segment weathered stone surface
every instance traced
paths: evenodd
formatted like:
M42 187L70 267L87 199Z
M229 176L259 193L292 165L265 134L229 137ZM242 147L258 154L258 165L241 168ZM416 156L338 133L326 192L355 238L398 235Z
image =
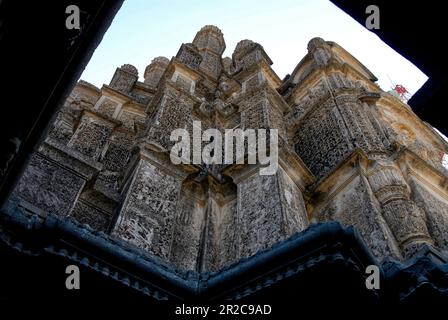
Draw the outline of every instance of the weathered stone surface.
M276 175L272 176L262 176L255 174L238 184L238 216L240 220L241 244L241 256L246 257L254 254L260 250L268 248L285 236L282 232L282 211L281 202L278 185L278 178Z
M79 125L71 140L69 141L68 145L75 150L95 160L99 158L102 152L108 138L112 131L113 124L102 119L86 115L82 117Z
M44 212L56 214L62 216L66 216L70 213L81 190L87 181L80 175L59 163L53 161L38 153L32 156L32 157L26 170L14 192L14 194L19 196L23 200L28 202L39 208Z
M204 26L191 42L182 44L174 59L156 57L146 68L143 82L138 81L138 71L134 66L126 64L117 69L110 83L99 89L84 81L78 83L57 116L46 140L33 157L13 195L38 212L53 212L62 216L71 216L95 229L108 232L158 256L183 270L214 271L263 250L318 221L334 220L356 227L375 256L380 260L390 257L404 260L413 256L420 248L430 246L438 250L448 250L448 172L441 162L448 149L446 142L431 128L416 117L408 106L395 97L382 91L375 83L376 77L357 60L336 43L315 37L308 43L308 52L289 76L282 81L271 68L272 62L260 44L245 39L238 43L231 58L222 56L226 46L222 32L216 26ZM278 129L279 165L276 174L268 176L259 175L259 165L202 163L175 165L170 161L169 152L174 142L169 139L173 129L186 128L192 137L193 121L201 121L202 131L213 127L223 132L227 129ZM209 141L201 141L203 148Z
M309 223L302 193L301 191L291 178L286 173L282 168L279 168L278 175L279 191L283 212L283 222L284 234L288 236L305 229Z
M318 221L332 220L336 220L347 226L351 225L356 227L364 239L374 255L380 259L387 257L391 257L400 258L401 256L395 239L381 213L381 209L369 187L366 180L358 176L349 182L328 204L321 210L322 214Z
M200 253L203 245L203 231L205 227L205 209L203 201L194 197L194 195L188 194L188 190L183 189L179 199L176 214L175 224L172 241L173 241L170 251L170 261L174 263L178 268L185 270L197 270L200 257Z
M448 198L442 194L435 192L417 181L413 180L411 183L414 201L426 212L426 217L428 230L434 240L436 246L443 250L448 250Z
M110 87L111 87L121 92L126 94L130 92L135 84L138 78L138 70L133 66L129 64L126 64L117 69L110 83Z
M112 217L110 213L104 211L100 208L91 203L80 198L76 203L76 204L71 215L75 218L80 222L89 225L93 229L106 232L107 231L112 219Z
M130 186L114 230L114 234L142 248L150 251L163 258L168 258L171 242L176 212L177 202L179 198L180 186L180 181L159 169L145 160L141 160L137 167L133 181Z
M144 75L145 80L144 82L153 88L157 87L158 84L170 61L167 58L163 57L157 57L152 60L150 64L146 67Z

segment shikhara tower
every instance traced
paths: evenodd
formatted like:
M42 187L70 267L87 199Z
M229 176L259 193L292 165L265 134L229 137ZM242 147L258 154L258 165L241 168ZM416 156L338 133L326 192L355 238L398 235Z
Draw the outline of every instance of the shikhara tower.
M35 154L10 200L20 208L44 216L50 212L63 217L73 217L81 222L141 248L184 270L215 271L272 246L279 241L306 229L312 223L333 220L356 227L373 254L380 260L390 257L403 261L411 257L423 247L431 247L442 253L448 249L448 172L442 165L442 158L447 152L447 144L430 126L418 119L408 106L395 97L382 91L375 83L376 77L338 44L316 37L308 43L308 52L289 76L282 81L271 68L272 62L261 45L249 40L240 40L231 57L221 57L226 47L222 32L216 26L205 26L196 35L192 43L185 43L171 60L161 56L153 59L144 72L144 82L138 81L138 70L128 63L117 69L110 83L99 89L82 80L77 84L56 119L46 139ZM204 128L279 129L279 169L274 176L260 176L258 165L173 165L169 158L171 130L178 128L191 129L194 120L201 121Z

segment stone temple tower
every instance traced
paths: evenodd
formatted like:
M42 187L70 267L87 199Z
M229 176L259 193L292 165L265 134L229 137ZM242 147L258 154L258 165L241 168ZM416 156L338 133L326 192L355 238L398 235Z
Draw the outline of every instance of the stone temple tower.
M20 208L42 216L51 213L64 217L71 217L114 238L119 238L152 254L182 270L215 271L266 249L315 223L333 220L356 228L375 257L380 261L388 257L403 261L414 256L422 248L431 248L443 255L448 248L448 173L441 163L448 150L447 143L428 125L420 120L405 103L378 88L375 76L355 58L336 43L315 37L308 44L308 51L289 76L282 81L271 67L273 63L261 45L247 39L238 43L231 57L221 57L226 47L222 32L216 26L204 26L190 43L183 43L173 58L157 57L146 67L142 83L136 67L126 64L117 68L110 83L100 89L82 80L76 85L56 119L46 139L32 158L10 201ZM173 164L169 154L174 143L170 139L171 131L180 128L193 132L193 121L200 121L203 129L278 129L278 169L274 175L259 175L260 164Z

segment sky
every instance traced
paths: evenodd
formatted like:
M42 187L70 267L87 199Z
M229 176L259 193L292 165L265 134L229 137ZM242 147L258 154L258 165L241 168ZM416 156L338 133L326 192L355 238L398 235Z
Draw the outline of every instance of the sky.
M395 84L400 84L406 87L411 94L415 93L427 79L425 74L352 18L328 0L223 0L126 0L123 4L80 78L99 87L111 80L116 68L126 63L136 66L139 71L139 80L143 82L143 74L146 66L157 56L165 56L169 59L175 56L182 43L192 42L195 35L204 25L212 24L220 28L224 35L226 49L223 55L231 57L233 51L240 40L247 39L260 43L275 64L271 66L281 79L293 71L295 67L307 52L307 43L315 36L338 43L360 61L379 79L378 83L382 89L388 91Z

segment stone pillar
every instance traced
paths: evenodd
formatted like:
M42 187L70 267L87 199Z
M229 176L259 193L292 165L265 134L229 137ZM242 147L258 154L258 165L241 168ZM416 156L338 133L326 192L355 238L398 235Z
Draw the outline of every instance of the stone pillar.
M169 60L165 57L160 56L153 59L150 64L146 67L144 75L144 82L154 88L158 86L159 82L169 63Z
M126 94L131 92L132 89L138 79L138 70L132 65L128 64L124 64L119 68L117 68L115 73L109 85L111 87L116 90Z
M388 163L378 163L367 173L368 180L375 195L381 205L383 215L389 227L392 231L402 251L404 258L412 257L419 248L425 244L432 244L433 242L427 229L425 213L419 206L410 199L410 189L401 173L399 169L392 164Z
M127 177L128 185L126 189L126 197L120 210L116 224L111 233L125 240L166 260L169 259L173 236L174 228L180 196L182 181L186 178L187 174L176 167L160 153L149 150L142 146L135 169L131 175Z
M202 255L199 266L198 271L202 272L209 271L219 271L223 266L229 265L238 261L240 257L240 249L239 251L240 240L239 225L237 211L237 192L235 184L231 181L224 182L219 182L209 176L208 200L206 201L204 227L202 235L203 240Z
M248 257L255 254L259 251L269 248L277 242L286 238L292 234L304 230L308 225L308 221L303 198L301 193L297 186L291 180L283 169L279 168L276 174L272 175L259 175L260 166L247 166L240 168L236 167L232 170L226 171L231 175L237 187L237 213L239 226L240 242L239 244L240 258Z
M178 203L176 217L174 223L174 227L172 243L170 251L170 260L179 270L191 270L198 271L198 261L202 258L203 250L201 250L203 246L203 232L206 221L205 214L206 216L207 200L203 185L193 180L187 179L182 185Z
M157 110L153 118L147 127L147 137L148 141L169 151L174 144L169 138L172 130L182 128L187 128L191 133L192 127L192 112L195 101L192 97L185 93L180 91L176 84L166 83L166 85L160 93L160 97L153 109Z
M236 204L236 186L230 181L218 181L209 174L202 176L200 172L193 180L191 175L182 185L181 195L179 199L173 236L173 240L170 252L170 259L180 270L194 270L199 272L216 271L225 266L237 261L239 257L239 237Z
M109 137L117 123L117 122L110 119L106 119L89 111L85 111L74 134L68 144L69 147L96 161L98 160Z
M209 25L202 28L196 35L193 41L193 43L198 49L202 57L202 60L198 69L211 77L216 80L218 79L222 69L221 56L224 51L226 47L223 35L220 29L214 26Z
M362 103L354 93L340 93L335 96L336 104L345 124L355 148L362 148L366 153L379 152L385 152L387 151L384 138L383 133L379 131L377 126L372 123L372 115L368 105Z
M51 213L61 216L66 216L70 215L81 192L87 183L98 173L101 168L101 164L94 161L90 161L79 156L73 156L73 152L66 147L56 144L52 141L47 141L42 144L37 152L31 157L30 162L25 171L18 184L14 190L12 196L19 198L19 204L29 210L39 214L45 215Z

